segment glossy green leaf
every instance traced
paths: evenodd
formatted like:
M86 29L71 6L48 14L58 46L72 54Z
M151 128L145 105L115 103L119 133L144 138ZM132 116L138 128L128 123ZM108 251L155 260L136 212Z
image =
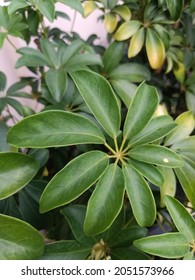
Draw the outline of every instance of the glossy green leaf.
M18 68L24 66L34 67L43 66L48 66L52 67L51 63L48 60L44 55L44 54L35 49L29 47L25 47L18 50L17 51L18 53L22 55L17 61L15 67Z
M59 103L62 99L64 96L66 90L67 84L67 76L66 72L62 69L51 69L47 71L46 76L46 82L49 89L54 99Z
M126 64L121 64L110 72L109 74L109 78L112 80L126 80L133 83L138 83L146 80L150 80L151 76L151 75L148 69L143 65L136 63L124 63Z
M23 154L17 153L8 152L6 153L0 153L0 180L1 184L0 193L0 199L3 199L10 196L18 191L26 185L36 174L38 170L38 165L36 161L28 156Z
M165 203L170 214L176 227L178 230L180 232L185 236L188 241L193 243L195 240L195 221L194 219L189 213L183 205L179 201L174 198L170 196L166 196L165 199Z
M105 13L104 20L104 25L107 32L110 33L114 32L117 26L118 19L116 14L112 13L107 13L106 15Z
M136 56L141 50L144 44L145 38L145 28L140 28L132 37L129 45L128 52L128 57L131 58Z
M0 50L2 48L5 40L7 36L7 33L3 32L0 32Z
M91 248L87 248L76 241L74 240L67 240L63 241L60 241L54 242L45 246L44 252L40 259L43 260L82 260L86 259L89 254L90 254Z
M4 91L7 83L7 79L5 74L1 71L0 72L0 91Z
M180 141L173 144L171 148L179 154L191 159L194 163L195 161L195 136L189 136L191 137L186 137L186 138Z
M141 22L137 20L130 20L132 21L127 21L121 24L120 26L115 33L113 37L114 37L114 39L118 41L122 41L127 39L134 35L140 27L141 26Z
M124 51L124 43L122 42L116 42L114 41L107 47L103 55L103 58L104 70L106 73L110 73L119 63L122 58ZM114 61L113 59L114 57Z
M167 233L163 234L154 236L151 236L134 241L134 246L140 250L150 254L165 258L169 258L170 259L183 257L186 253L187 254L190 248L188 243L186 239L183 234L179 233Z
M146 125L144 129L143 129L136 135L130 139L129 144L131 144L131 146L134 146L149 143L160 139L169 133L176 127L176 125L171 117L167 115L163 115L154 118Z
M183 0L166 0L166 4L169 11L172 19L176 21L178 20L181 14L183 8L184 2Z
M184 257L183 260L195 260L195 257L193 251L189 251Z
M122 260L120 261L127 260L134 260L132 261L139 260L150 260L150 258L145 254L137 250L132 246L131 247L125 248L118 248L111 250L111 252L110 254L112 259L117 260Z
M45 38L41 38L40 41L40 47L41 51L44 55L46 59L52 67L54 67L58 69L59 69L59 68L61 64L58 64L57 56L56 47L52 42Z
M159 166L158 168L163 175L164 179L164 183L162 185L160 189L160 193L161 197L160 204L161 207L165 207L165 204L164 199L166 195L175 196L176 190L176 179L175 175L173 171L173 169L162 166Z
M144 179L143 176L130 166L128 165L123 168L123 172L125 177L125 186L127 193L132 209L134 215L136 220L140 226L144 227L145 226L150 226L153 224L156 217L156 211L154 198L151 190L149 186Z
M4 215L0 215L0 260L29 260L36 259L41 256L43 251L44 243L43 237L41 235L38 231L28 224L18 219Z
M115 79L117 80L110 80L110 82L113 88L117 94L123 102L128 109L129 107L131 102L137 90L137 86L134 84L126 80L121 80Z
M136 160L145 162L162 166L169 167L181 167L183 164L183 162L179 156L179 155L170 149L160 146L151 144L148 144L139 146L132 148L129 152L130 159L131 158L136 159Z
M11 1L8 7L8 13L11 14L15 13L17 10L24 8L30 5L29 4L26 0L18 0L16 1Z
M68 71L70 71L84 69L84 67L92 65L98 65L103 66L101 58L98 54L85 53L83 54L79 54L74 56L71 60L67 62L66 67Z
M77 157L71 161L60 171L56 174L48 184L41 197L40 202L40 211L44 212L66 204L72 201L78 197L87 190L90 186L96 182L105 170L108 164L108 155L100 151L92 151L83 154Z
M78 54L80 49L84 46L84 42L82 40L78 39L76 40L74 40L70 45L66 46L64 44L60 45L59 44L58 60L60 65L64 66L77 54Z
M88 202L86 216L84 226L84 230L87 235L96 235L106 230L113 222L119 213L121 209L123 204L124 194L124 179L122 171L116 164L110 164L103 175L100 179L93 193Z
M91 121L83 116L68 112L53 110L51 110L27 117L18 123L8 131L8 143L10 143L14 146L21 147L42 148L49 147L55 147L71 145L85 143L95 143L104 144L104 137L100 129Z
M124 138L130 139L137 134L145 127L152 117L157 107L158 103L158 96L157 92L155 88L144 83L142 83L138 88L136 93L131 103L125 120L124 127Z
M81 70L73 73L71 75L79 91L83 97L86 103L95 117L108 134L108 135L112 137L116 137L119 131L120 125L120 109L116 98L109 83L100 75L90 71L85 70Z
M195 94L191 93L190 91L186 91L186 103L188 110L191 110L195 116Z
M53 22L55 17L55 8L53 0L43 0L41 1L36 1L35 5L38 9L43 15L44 16L51 22Z
M155 185L162 187L164 180L162 173L155 167L153 165L143 162L138 161L134 159L132 160L129 159L128 161L128 165L129 164L146 178Z
M195 127L195 119L192 113L193 112L188 111L179 115L175 121L177 125L177 127L166 137L165 141L165 145L169 146L184 139L191 134Z
M125 5L120 5L116 7L111 11L114 12L120 16L120 17L126 21L129 21L131 18L131 10Z
M88 247L88 246L92 246L91 247L99 241L92 237L86 236L83 230L84 221L86 213L86 207L82 205L70 205L66 207L64 207L61 211L61 213L64 215L68 222L70 226L76 240L81 244Z
M9 128L4 122L0 121L0 152L2 152L9 151L11 147L10 146L7 142L6 136L7 138L7 132Z
M195 194L194 189L195 183L194 168L190 163L185 160L183 160L183 164L182 168L176 168L174 169L178 179L187 197L195 209Z
M82 16L83 14L83 8L80 0L70 0L72 1L68 0L58 0L58 2L60 2L79 12Z

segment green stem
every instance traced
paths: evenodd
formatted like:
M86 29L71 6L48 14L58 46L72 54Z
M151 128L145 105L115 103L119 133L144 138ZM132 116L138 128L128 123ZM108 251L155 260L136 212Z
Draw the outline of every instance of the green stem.
M116 152L120 151L119 150L117 139L118 138L114 137L114 141Z
M8 37L8 35L6 38L7 40L14 49L17 50L17 48L13 43Z
M127 139L128 138L124 137L121 145L120 148L119 152L122 153L123 151L124 146Z
M116 155L116 151L111 147L110 147L109 143L108 145L106 141L104 144L113 154L114 155Z

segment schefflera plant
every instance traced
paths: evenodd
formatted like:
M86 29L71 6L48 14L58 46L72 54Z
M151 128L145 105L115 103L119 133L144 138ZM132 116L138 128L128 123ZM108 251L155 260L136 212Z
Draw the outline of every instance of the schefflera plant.
M70 203L80 196L88 189L94 186L92 194L88 202L84 224L84 230L87 235L95 236L109 228L117 217L123 206L125 191L129 199L135 219L141 227L150 226L154 223L156 216L156 207L154 198L148 181L160 187L163 183L163 176L156 166L165 166L169 168L182 167L182 161L178 154L172 150L159 144L159 140L170 132L176 125L169 115L153 117L159 102L157 92L155 88L144 83L139 86L126 114L124 123L121 122L121 112L119 103L108 81L97 73L87 70L79 70L71 73L72 78L83 98L97 122L91 120L81 115L69 112L55 110L43 112L25 118L10 129L8 133L8 142L12 145L18 147L37 148L56 147L83 144L99 144L100 150L96 149L83 153L72 160L51 179L42 194L40 201L40 211L44 212Z

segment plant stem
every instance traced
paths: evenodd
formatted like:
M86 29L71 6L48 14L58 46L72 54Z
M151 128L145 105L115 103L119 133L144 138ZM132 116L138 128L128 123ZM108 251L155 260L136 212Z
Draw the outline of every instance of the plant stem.
M108 145L106 141L104 144L113 154L114 155L116 155L116 151L111 147L110 147L109 143Z
M74 11L73 18L70 30L70 34L72 34L76 20L77 13L78 12Z
M117 139L118 138L114 137L114 141L116 152L120 151L119 150Z
M8 36L6 38L7 40L14 49L17 50L17 48L11 40L10 40Z

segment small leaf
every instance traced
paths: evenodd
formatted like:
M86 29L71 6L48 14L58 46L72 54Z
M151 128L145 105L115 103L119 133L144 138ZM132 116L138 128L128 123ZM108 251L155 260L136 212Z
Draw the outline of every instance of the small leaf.
M124 179L121 168L114 164L110 164L100 179L94 191L88 202L87 209L86 217L84 225L84 230L87 235L96 235L106 230L113 222L119 213L122 207L124 196Z
M77 157L71 161L60 171L56 174L48 184L41 197L40 202L40 210L42 213L66 204L72 201L78 197L88 189L91 185L95 183L105 170L108 164L108 157L105 153L98 151L92 151L83 154Z
M166 0L166 4L169 11L172 19L176 21L179 19L182 12L183 7L184 3L184 1L182 0ZM194 0L190 1L193 2L193 1Z
M51 22L53 22L55 17L55 8L53 0L44 0L40 1L36 1L36 4L35 4L38 9L43 15L44 16Z
M71 61L71 59L75 57L75 55L79 53L80 49L84 46L84 42L82 40L78 39L76 40L74 40L70 45L66 46L64 44L60 45L59 44L58 59L58 64L64 66L70 61Z
M67 84L67 76L66 72L62 69L49 69L46 74L46 82L49 89L54 99L59 103L62 99L64 96L66 90Z
M34 67L43 66L47 66L52 67L52 66L45 56L44 55L44 54L32 48L26 47L22 48L20 48L20 49L16 51L22 55L18 60L15 67L18 68L23 66Z
M38 231L28 224L18 219L4 215L0 215L0 260L29 260L36 259L41 256L44 246L44 241L42 235Z
M172 130L176 127L176 125L172 118L168 115L162 115L151 119L151 121L145 126L146 127L142 130L136 135L130 139L129 144L131 144L131 146L134 146L148 143L153 142L160 139L166 135Z
M6 75L1 71L0 72L0 91L4 91L6 87L7 81Z
M150 258L145 254L140 251L136 250L135 247L131 246L132 247L124 248L116 248L112 250L110 254L112 259L117 260L122 260L120 261L129 260L134 260L132 261L139 260L150 260Z
M136 220L140 226L144 227L145 226L150 226L153 224L156 217L156 210L154 198L152 192L150 188L144 179L142 175L135 170L130 166L128 165L123 168L123 171L125 179L125 186L132 209L134 215Z
M107 47L103 55L103 60L104 70L106 73L110 73L119 63L122 58L124 51L124 42L116 42L114 41ZM114 61L113 59L114 57Z
M0 199L3 199L10 196L18 191L26 185L36 174L38 170L38 165L36 161L28 156L23 154L17 153L8 152L6 153L0 153L0 181L2 185L1 184L0 193Z
M80 92L89 108L98 121L105 130L110 137L116 137L119 131L120 125L120 109L116 98L108 81L98 74L94 72L89 71L85 70L82 70L71 73L71 75L79 91Z
M165 199L165 203L170 214L176 227L178 230L180 232L185 236L188 241L193 243L195 240L195 221L193 218L186 209L179 201L174 198L170 196L166 196Z
M187 254L190 248L190 247L186 239L183 234L179 233L167 233L159 235L146 237L138 240L134 241L134 246L140 250L150 254L165 258L173 259L182 257Z
M8 7L8 12L9 14L13 14L18 10L26 7L30 5L29 4L26 0L19 0L15 1L11 1L11 2Z
M128 57L131 58L136 56L141 50L144 44L145 38L145 30L144 28L140 28L132 37L129 45L128 52Z
M161 197L160 204L161 207L165 207L165 204L164 199L166 195L175 196L176 190L176 178L174 173L172 169L167 167L159 166L158 168L163 175L164 179L164 183L162 185L160 189L160 193Z
M125 120L124 129L124 138L126 138L130 139L137 134L145 127L152 117L157 107L158 103L158 96L157 92L155 88L144 83L142 83L138 88L136 93L131 103Z
M115 40L120 41L126 40L134 35L140 27L141 26L141 22L136 20L130 20L132 21L127 21L121 24L121 25L117 30L113 37L114 37Z
M190 159L194 162L195 162L195 136L189 136L191 137L186 137L186 138L180 141L173 144L171 148L172 149L178 153L182 156L183 156Z
M116 15L112 13L107 13L109 14L105 14L104 19L104 25L106 29L107 32L110 33L114 32L115 28L116 30L118 19L117 21L117 17Z
M155 167L153 165L146 163L135 160L130 160L129 158L128 163L130 165L140 173L151 182L155 185L162 187L164 180L162 173Z
M58 2L60 2L68 6L74 10L78 11L82 16L83 14L83 8L80 0L70 0L72 1L68 0L58 0Z
M169 167L179 167L183 166L183 162L179 156L179 155L174 152L170 149L160 146L151 144L147 144L145 145L141 145L131 149L129 153L130 158L136 159L136 160L145 162L162 166Z
M184 139L191 134L195 127L195 120L193 115L192 112L188 111L187 111L178 116L175 122L177 125L177 127L166 137L165 141L165 145L169 146Z
M179 83L183 84L185 79L186 69L185 65L182 63L178 61L177 60L177 64L175 61L173 68L173 71L175 76Z
M121 64L114 69L109 73L109 78L112 80L127 80L130 82L134 83L138 83L146 80L150 80L151 76L151 75L148 69L143 65L136 63L124 63L126 64Z
M41 38L40 41L40 48L46 59L52 67L59 68L60 64L58 66L57 61L57 55L56 51L55 46L52 42L45 38Z
M126 21L129 21L131 18L131 10L125 5L120 5L116 7L111 11L117 14L123 19Z
M63 241L60 241L54 242L50 244L47 244L45 247L43 255L39 258L42 260L72 260L70 261L77 260L83 260L87 258L91 251L91 247L86 247L78 243L77 241L73 240L67 240Z
M146 49L147 55L150 65L153 69L157 69L161 68L164 62L165 58L165 48L163 43L157 33L150 28L148 28L146 34Z
M41 148L50 147L56 147L79 144L83 143L96 143L103 144L105 140L103 135L100 129L91 121L83 116L68 112L61 111L55 110L49 110L51 111L42 112L32 116L27 117L18 123L9 130L8 135L8 143L10 143L14 146L21 147Z
M93 1L86 1L86 3L85 1L83 5L84 13L84 17L88 17L92 12L98 8L98 5Z

